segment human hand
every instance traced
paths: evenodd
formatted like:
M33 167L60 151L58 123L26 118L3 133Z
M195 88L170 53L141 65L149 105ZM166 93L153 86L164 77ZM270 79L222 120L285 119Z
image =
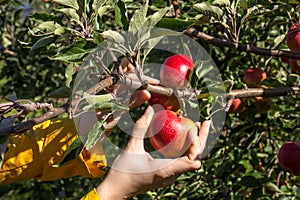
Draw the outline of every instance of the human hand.
M175 159L154 159L144 148L144 138L147 132L150 123L154 113L153 108L149 106L142 117L137 121L133 129L131 138L128 143L126 149L117 157L103 182L97 187L97 191L102 200L113 199L117 200L129 198L135 195L154 189L168 186L175 182L178 177L183 173L190 171L193 171L201 167L201 154L203 153L209 131L210 122L206 121L201 124L197 123L199 130L199 134L191 131L188 133L191 144L190 148L187 154Z

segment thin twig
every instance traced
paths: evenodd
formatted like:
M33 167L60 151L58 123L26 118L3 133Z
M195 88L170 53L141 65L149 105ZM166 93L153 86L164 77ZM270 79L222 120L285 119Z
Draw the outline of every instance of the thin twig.
M225 47L234 48L240 51L243 51L253 53L257 55L273 56L280 57L284 57L296 59L300 60L300 53L291 51L282 50L268 49L257 47L253 45L238 43L233 42L233 41L217 38L196 30L196 29L191 27L187 30L184 32L188 35L199 39L202 39L213 45L221 47Z

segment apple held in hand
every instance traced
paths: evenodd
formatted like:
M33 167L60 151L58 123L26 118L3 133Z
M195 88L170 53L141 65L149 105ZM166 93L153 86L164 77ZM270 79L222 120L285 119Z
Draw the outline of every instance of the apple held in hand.
M166 59L163 64L160 71L160 78L161 84L165 86L165 87L169 87L179 89L184 89L189 83L189 76L194 66L194 64L192 60L187 56L182 54L176 54L178 55L171 56Z
M149 138L151 143L155 150L156 150L160 153L166 157L178 157L184 154L189 148L191 144L191 140L188 136L189 131L193 131L197 135L198 129L194 122L188 118L178 116L175 112L167 110L162 110L156 113L155 113L149 127Z
M297 22L295 23L289 28L286 38L287 44L289 48L291 51L300 52L300 34L299 23Z
M292 174L296 176L300 176L300 143L298 142L285 142L281 147L278 154L278 159L280 166L284 169L288 171Z
M244 74L243 81L250 87L254 87L258 86L258 83L266 79L267 78L267 74L262 69L258 68L248 68Z
M148 100L149 104L153 107L155 112L159 111L160 110L167 110L176 111L180 109L180 104L176 96L165 96L161 94L155 93L150 92L151 96L152 97Z

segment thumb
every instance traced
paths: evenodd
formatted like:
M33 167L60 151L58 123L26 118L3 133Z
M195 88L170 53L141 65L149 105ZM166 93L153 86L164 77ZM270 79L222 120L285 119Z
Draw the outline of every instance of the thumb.
M189 172L190 171L194 171L200 168L201 166L201 161L199 160L191 160L186 156L182 156L184 157L177 158L173 160L172 164L170 164L163 170L166 172L170 175L180 175L183 173Z
M133 128L132 134L127 146L126 150L130 152L136 152L134 153L144 152L144 139L151 121L154 114L154 111L152 107L150 105L146 110L144 114L135 124Z

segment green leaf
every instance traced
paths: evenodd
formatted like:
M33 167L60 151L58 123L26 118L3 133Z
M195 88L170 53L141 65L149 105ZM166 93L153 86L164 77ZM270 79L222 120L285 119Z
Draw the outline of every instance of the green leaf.
M46 36L39 39L31 48L30 52L33 52L41 48L43 48L52 43L57 39L57 36L51 35L47 36Z
M214 0L212 4L215 5L217 5L221 7L224 6L229 7L230 5L230 1L228 0L215 0L215 2Z
M63 9L58 9L58 11L63 13L72 20L79 21L80 21L80 18L78 14L75 9L71 8L61 8Z
M147 20L146 13L147 15L148 6L147 4L143 6L142 5L140 9L135 11L130 21L128 31L134 33L139 29L144 27L143 26L146 20Z
M216 67L212 66L213 65L203 65L203 62L199 61L201 62L197 62L195 68L195 74L197 75L198 79L202 78Z
M156 27L164 28L169 29L180 31L181 31L185 30L196 22L196 20L184 20L176 18L162 18L156 25Z
M51 21L61 24L59 25L63 25L61 21L56 15L42 12L38 12L34 13L29 17L33 20L39 24L43 22L50 21Z
M44 22L39 25L38 26L34 28L34 30L37 29L40 31L38 32L44 32L51 33L55 31L57 29L62 27L61 25L54 21L46 21L48 22Z
M66 28L62 27L60 28L59 28L54 31L54 35L56 35L60 36L65 34L65 29Z
M219 7L211 5L210 4L206 2L201 2L203 3L198 3L194 5L195 9L199 11L201 13L208 16L214 17L218 19L222 19L221 18L223 14L223 11Z
M278 36L274 39L274 43L273 48L277 48L285 39L286 35L284 34Z
M99 140L101 136L103 133L104 129L103 124L104 124L104 120L102 121L97 121L94 125L92 129L88 132L87 136L88 136L86 145L86 149L88 150L92 148Z
M77 69L77 65L73 63L70 63L67 67L65 71L65 75L66 79L65 83L67 87L70 87L70 85L73 79L73 75L76 73Z
M66 62L81 62L83 58L94 50L96 46L94 43L89 42L85 39L80 39L78 40L69 46L66 47L59 51L58 54L52 57L49 58L53 60L58 60Z
M265 184L264 187L269 190L272 191L280 193L282 192L278 187L277 185L272 182L269 182Z
M148 27L154 27L164 16L170 9L171 8L167 7L159 10L149 17L148 18L148 19L145 25L143 26Z
M125 7L125 3L123 1L119 0L115 5L115 22L121 27L125 30L128 30L129 22L127 15L127 11Z
M91 95L86 93L85 92L84 97L88 103L92 105L99 104L106 102L110 102L112 100L112 96L111 94L95 95Z
M125 42L124 38L119 32L110 30L106 30L108 31L105 31L99 34L104 38L102 39L107 39L116 43L123 44Z
M84 149L87 138L87 136L85 135L81 135L83 136L79 136L76 140L74 140L67 150L63 159L60 163L52 165L54 166L52 167L59 167L67 164L72 161L76 159L82 151Z
M53 98L68 98L70 95L70 88L66 87L61 87L56 90L52 92L48 95L48 97Z
M80 9L79 8L79 6L77 0L53 0L54 3L58 3L58 4L70 7L75 9L76 10Z

